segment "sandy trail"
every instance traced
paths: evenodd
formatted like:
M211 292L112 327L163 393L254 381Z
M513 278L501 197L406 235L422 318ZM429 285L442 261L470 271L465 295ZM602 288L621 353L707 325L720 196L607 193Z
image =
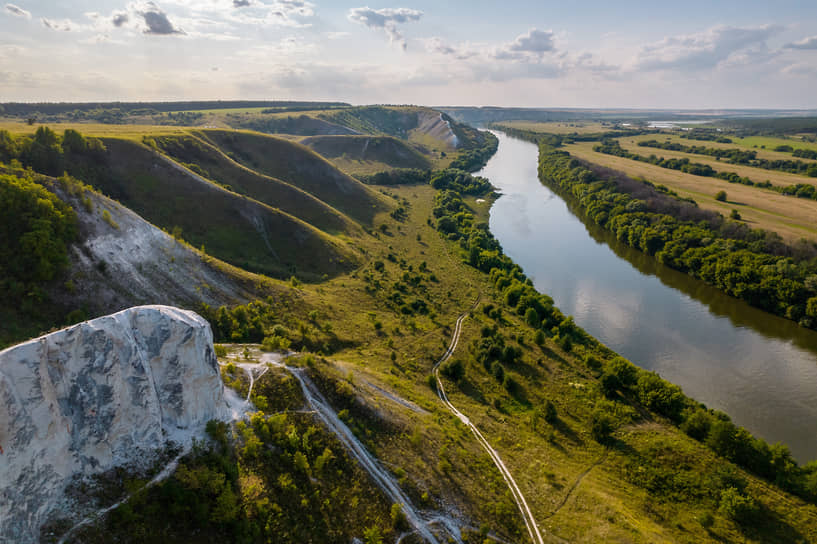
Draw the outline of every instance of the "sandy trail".
M462 328L462 323L468 315L468 311L458 317L452 339L448 348L435 365L433 370L436 381L438 396L448 409L453 414L464 424L468 427L491 458L505 480L522 515L531 540L536 544L544 544L539 528L529 508L526 500L510 472L507 468L499 455L469 418L455 407L450 401L446 393L439 374L439 367L452 356L458 344Z

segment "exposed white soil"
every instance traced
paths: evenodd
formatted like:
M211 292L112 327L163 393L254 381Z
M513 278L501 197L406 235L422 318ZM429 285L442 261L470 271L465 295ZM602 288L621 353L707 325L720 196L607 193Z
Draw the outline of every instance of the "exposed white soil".
M75 308L83 306L92 314L109 313L135 305L159 303L191 307L203 302L213 306L252 299L251 274L233 272L231 267L201 253L154 226L129 209L106 197L92 191L83 193L86 203L64 191L57 182L50 189L74 208L78 217L79 235L69 252L69 277L72 287L59 286L50 293L53 300L62 305ZM111 217L107 220L102 216L106 211Z

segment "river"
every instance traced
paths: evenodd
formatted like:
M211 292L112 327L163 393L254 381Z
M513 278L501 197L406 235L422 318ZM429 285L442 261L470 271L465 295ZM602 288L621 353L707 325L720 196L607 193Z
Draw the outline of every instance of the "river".
M735 422L771 443L780 441L788 446L799 463L817 459L817 332L805 330L790 321L767 314L679 272L663 266L648 256L624 245L594 224L585 225L566 202L539 181L537 176L538 148L534 144L496 133L499 138L498 152L477 175L487 177L502 194L490 210L490 229L508 255L521 266L539 291L550 295L560 309L593 336L640 367L658 372L662 377L682 387L685 393L710 407L726 412Z

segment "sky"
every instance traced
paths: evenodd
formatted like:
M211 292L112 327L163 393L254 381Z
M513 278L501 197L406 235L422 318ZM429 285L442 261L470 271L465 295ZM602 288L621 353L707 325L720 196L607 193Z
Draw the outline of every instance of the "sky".
M9 4L0 2L0 101L133 101L210 99L313 100L400 104L529 107L712 109L737 108L817 108L817 1L695 0L676 1L606 0L483 0L457 1L399 0L363 3L313 0L16 0Z

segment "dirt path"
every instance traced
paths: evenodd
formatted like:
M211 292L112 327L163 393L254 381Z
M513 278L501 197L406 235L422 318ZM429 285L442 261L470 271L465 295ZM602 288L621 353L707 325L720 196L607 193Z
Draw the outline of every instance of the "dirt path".
M556 515L564 506L582 481L594 468L598 466L606 460L608 451L606 449L601 457L583 472L578 477L565 495L563 499L553 512L545 516L544 519L548 519Z
M429 528L430 521L417 511L392 474L383 468L377 460L338 417L335 412L302 368L290 367L272 357L262 355L260 360L287 370L297 379L308 404L316 411L319 419L335 434L347 451L374 480L394 504L400 504L413 531L426 541L433 544L437 544L441 542ZM452 522L443 524L456 543L463 544L458 530L448 530L449 525L457 526ZM438 512L434 520L440 519Z
M450 345L442 357L438 360L433 369L434 375L436 380L438 396L448 409L453 414L464 424L468 427L491 458L505 480L522 515L531 540L535 544L544 544L539 528L529 508L526 500L510 472L507 468L499 455L467 416L458 410L449 400L440 377L439 370L440 365L449 359L453 354L458 344L464 319L468 316L468 311L458 317Z

